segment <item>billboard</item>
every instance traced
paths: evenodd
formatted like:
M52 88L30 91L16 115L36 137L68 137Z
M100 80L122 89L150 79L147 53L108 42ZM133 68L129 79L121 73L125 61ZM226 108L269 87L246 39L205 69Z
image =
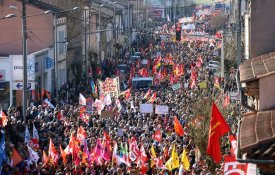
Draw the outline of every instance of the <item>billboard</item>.
M22 82L23 80L23 59L22 55L10 55L10 58L12 66L12 75L13 81L18 81ZM28 77L28 81L34 81L35 79L35 60L34 55L28 55L27 59L28 71L27 70Z

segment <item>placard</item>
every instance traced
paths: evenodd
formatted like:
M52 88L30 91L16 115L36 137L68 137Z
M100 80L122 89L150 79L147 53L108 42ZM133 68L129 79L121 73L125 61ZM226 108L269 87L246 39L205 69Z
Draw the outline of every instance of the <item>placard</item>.
M169 107L166 105L156 105L155 112L157 114L168 114L169 112Z
M140 104L140 113L153 113L153 104Z
M114 116L114 112L112 111L101 111L101 117L106 118L113 118Z
M178 84L172 85L173 92L174 91L180 89L181 85L179 82Z
M92 105L93 101L92 98L87 98L86 101L86 111L88 114L92 114L93 110L93 106Z

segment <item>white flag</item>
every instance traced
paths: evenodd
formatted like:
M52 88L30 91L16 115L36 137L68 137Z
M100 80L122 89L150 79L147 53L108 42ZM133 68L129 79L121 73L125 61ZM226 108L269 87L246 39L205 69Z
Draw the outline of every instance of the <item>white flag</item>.
M132 108L135 113L136 111L136 110L134 106L134 102L132 100L131 103L131 110Z
M79 104L84 105L86 105L86 100L84 96L80 93L79 96Z
M107 94L104 98L104 104L107 105L107 106L112 104L111 98L110 94Z
M29 154L29 160L35 163L37 163L39 159L39 157L38 153L33 150L27 145Z
M34 124L33 125L33 138L37 138L35 139L39 140L39 135L37 130Z
M47 99L45 99L44 102L45 103L49 106L50 106L50 108L54 109L56 107Z
M119 112L122 108L120 101L117 99L116 101L116 105L118 109Z
M28 128L29 127L26 127L25 132L25 136L24 143L27 144L29 143L30 139L30 134Z

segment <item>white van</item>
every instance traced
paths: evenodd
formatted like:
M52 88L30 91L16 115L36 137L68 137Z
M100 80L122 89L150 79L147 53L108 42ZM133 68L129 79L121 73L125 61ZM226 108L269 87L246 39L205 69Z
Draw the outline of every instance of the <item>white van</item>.
M133 89L148 88L152 86L153 84L153 77L136 77L132 79L132 87Z

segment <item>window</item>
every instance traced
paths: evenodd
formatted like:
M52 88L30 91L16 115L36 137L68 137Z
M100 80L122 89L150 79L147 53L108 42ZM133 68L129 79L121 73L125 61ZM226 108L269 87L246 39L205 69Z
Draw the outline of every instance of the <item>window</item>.
M58 46L58 53L61 54L65 53L65 31L63 30L59 31L58 32L58 44L57 42Z

